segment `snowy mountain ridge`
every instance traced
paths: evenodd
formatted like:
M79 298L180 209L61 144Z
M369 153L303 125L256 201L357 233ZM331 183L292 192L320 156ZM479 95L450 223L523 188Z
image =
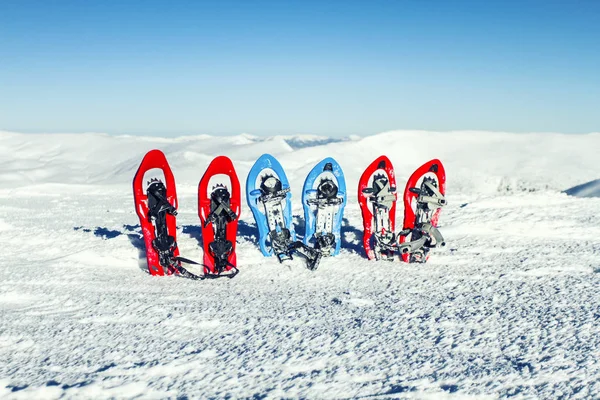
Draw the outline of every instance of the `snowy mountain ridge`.
M200 177L201 172L215 155L224 154L237 161L240 176L243 180L251 165L261 154L270 153L286 162L286 169L306 168L304 163L299 164L295 161L305 158L313 163L327 156L336 158L352 179L358 179L364 165L381 154L387 154L396 166L397 174L405 178L418 164L433 158L440 158L450 170L450 185L456 184L453 191L472 191L486 193L521 191L564 190L597 179L596 156L593 151L582 151L600 146L600 133L580 135L543 133L515 134L496 132L462 131L450 132L408 131L391 131L365 137L333 138L311 135L260 137L244 134L233 136L183 136L174 138L119 136L92 133L82 134L23 134L0 131L0 182L4 188L40 183L120 183L131 179L144 153L153 148L162 149L177 173L177 180L191 184Z

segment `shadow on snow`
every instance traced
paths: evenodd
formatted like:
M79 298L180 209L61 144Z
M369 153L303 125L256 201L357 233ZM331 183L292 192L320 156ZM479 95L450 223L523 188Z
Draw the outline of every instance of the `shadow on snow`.
M129 225L125 224L122 230L109 229L105 227L99 227L89 228L81 226L72 228L76 231L93 233L93 235L104 240L113 239L123 235L126 236L134 248L138 249L139 263L140 269L147 272L145 244L140 225ZM363 231L349 224L348 220L344 217L341 230L342 248L348 250L352 253L358 254L364 257L364 252L361 241ZM258 248L258 230L255 223L250 223L239 220L238 225L237 238L250 242ZM202 247L202 228L198 225L181 225L181 232L189 236L197 241L198 246ZM293 215L293 221L297 236L297 240L302 240L305 233L305 224L303 219L298 215Z

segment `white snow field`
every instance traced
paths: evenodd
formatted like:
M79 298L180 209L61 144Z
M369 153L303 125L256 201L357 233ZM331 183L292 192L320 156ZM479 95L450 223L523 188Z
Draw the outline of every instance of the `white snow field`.
M106 398L268 398L352 399L363 398L600 398L600 202L598 149L600 133L582 135L396 131L339 141L310 136L261 138L251 136L155 138L96 134L20 134L0 131L0 399ZM132 180L144 154L155 147L165 152L175 175L179 197L178 240L182 256L202 261L201 239L196 196L197 184L212 158L223 153L233 159L243 188L250 166L266 151L279 159L290 178L298 233L303 232L300 192L306 174L320 159L331 155L342 165L349 189L341 256L323 260L317 272L307 271L301 258L281 265L273 258L264 258L258 250L255 224L244 197L238 240L239 275L233 279L193 281L177 277L151 277L146 270L138 218L133 207ZM359 176L372 160L383 153L394 162L400 192L414 169L432 158L440 158L446 166L448 206L441 212L440 227L448 246L434 251L427 265L367 261L361 247L362 224L356 193ZM398 226L402 220L402 205L399 201Z

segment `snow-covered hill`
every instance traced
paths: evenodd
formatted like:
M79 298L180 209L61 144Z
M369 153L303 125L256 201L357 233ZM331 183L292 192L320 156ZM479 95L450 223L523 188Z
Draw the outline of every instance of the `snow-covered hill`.
M558 397L591 398L600 396L600 337L597 333L600 314L600 200L597 195L599 133L583 135L455 132L393 131L363 138L333 139L309 136L259 138L245 134L231 137L191 136L164 138L83 134L25 134L0 132L0 242L4 245L0 262L0 398L298 398L373 398ZM356 188L360 174L373 159L384 153L393 161L401 188L414 169L431 158L441 158L447 169L449 206L442 212L441 227L449 246L435 252L426 266L366 261L360 245L362 226L355 188L348 193L342 255L323 261L318 271L310 272L297 260L284 264L262 257L256 245L256 228L244 199L238 241L239 277L198 283L174 277L156 279L146 274L138 219L133 208L131 181L144 154L154 147L164 151L176 177L180 199L178 240L183 256L201 260L200 231L195 198L198 181L212 158L223 153L233 159L243 185L251 165L264 152L278 157L291 181L297 229L302 234L300 187L313 164L330 155L344 167L348 187Z

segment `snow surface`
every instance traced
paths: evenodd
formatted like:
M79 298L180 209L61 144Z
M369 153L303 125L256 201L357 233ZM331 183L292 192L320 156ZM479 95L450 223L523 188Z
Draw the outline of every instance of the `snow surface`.
M435 398L600 398L600 212L600 199L576 197L582 191L570 190L600 178L597 156L600 133L583 135L396 131L340 141L319 137L275 137L267 139L252 136L156 138L91 134L40 135L0 132L0 316L0 398L307 398ZM326 155L336 158L345 172L349 189L341 256L323 260L317 272L308 271L300 259L282 264L262 256L257 247L256 228L244 198L238 241L239 276L232 280L192 281L176 277L152 277L147 274L138 219L134 211L131 182L144 153L153 148L164 150L175 174L179 196L178 239L183 257L202 260L196 198L197 183L211 159L222 153L233 159L242 183L256 158L267 151L279 159L291 180L297 232L302 233L300 193L305 176ZM440 158L446 166L448 203L439 223L449 246L434 252L426 265L367 261L360 245L362 225L355 189L361 172L381 153L393 161L400 189L414 169L429 159Z

